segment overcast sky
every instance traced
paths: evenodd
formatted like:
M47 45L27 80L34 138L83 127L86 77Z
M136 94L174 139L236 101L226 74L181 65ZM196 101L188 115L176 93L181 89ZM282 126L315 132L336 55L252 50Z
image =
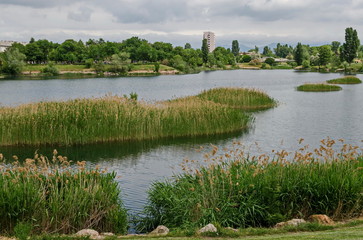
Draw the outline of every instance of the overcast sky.
M276 42L295 44L300 41L305 44L318 44L329 43L335 40L344 42L344 31L346 27L356 28L361 39L363 38L363 0L0 0L0 40L7 40L28 41L32 36L36 39L46 39L56 42L62 42L67 39L84 40L91 38L102 38L109 41L120 41L133 36L138 36L152 42L159 41L170 42L176 45L184 46L185 42L190 42L194 48L200 47L203 30L216 32L217 45L231 44L234 39L239 40L240 45L261 46Z

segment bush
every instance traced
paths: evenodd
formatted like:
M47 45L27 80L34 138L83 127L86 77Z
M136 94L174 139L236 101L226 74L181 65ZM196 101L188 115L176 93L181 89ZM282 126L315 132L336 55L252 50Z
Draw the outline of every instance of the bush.
M46 67L42 69L42 72L48 75L55 76L55 75L59 75L59 70L55 67L53 63L49 63Z
M273 65L275 63L275 59L273 58L267 58L265 61L266 64Z
M247 63L251 61L252 59L253 58L249 55L243 55L242 57L242 61L243 63Z

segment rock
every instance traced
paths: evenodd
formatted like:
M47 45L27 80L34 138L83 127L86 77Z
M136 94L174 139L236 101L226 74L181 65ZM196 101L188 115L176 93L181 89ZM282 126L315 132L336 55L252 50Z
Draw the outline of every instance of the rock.
M326 215L321 214L317 214L315 215L311 215L308 219L308 221L313 222L314 222L325 225L329 225L334 224L334 222L331 218Z
M99 235L100 234L96 231L92 229L83 229L79 231L76 234L76 236L89 236L91 240L92 239L104 239L104 237Z
M213 232L217 232L217 229L213 224L209 224L207 225L199 230L198 229L198 233Z
M167 235L169 233L169 229L165 226L161 225L156 228L156 229L149 233L149 235Z
M115 234L111 232L104 232L99 235L103 236L114 236Z
M294 219L284 222L277 223L275 226L275 228L280 228L286 226L297 226L303 223L305 223L307 222L303 219Z
M238 232L238 229L235 229L231 227L227 227L224 229L236 232Z

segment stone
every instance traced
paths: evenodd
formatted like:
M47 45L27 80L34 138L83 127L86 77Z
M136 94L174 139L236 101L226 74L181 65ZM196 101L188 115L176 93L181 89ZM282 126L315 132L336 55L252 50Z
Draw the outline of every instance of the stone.
M297 226L303 223L305 223L307 222L303 219L294 219L284 222L277 223L275 226L275 228L280 228L286 226Z
M213 232L217 232L217 229L213 224L209 224L207 225L199 230L198 229L198 233Z
M224 229L236 232L238 232L238 229L235 229L231 227L227 227Z
M92 239L104 239L104 237L100 236L98 232L92 229L83 229L79 231L76 234L76 236L89 236L91 240Z
M329 225L334 224L334 222L331 218L326 215L320 214L314 214L316 215L311 215L308 219L308 221L313 222L314 222L325 225Z
M149 235L156 235L160 236L167 235L169 233L169 229L165 226L161 225L159 226L151 232L150 231Z
M104 232L99 235L103 236L115 236L115 234L111 232Z

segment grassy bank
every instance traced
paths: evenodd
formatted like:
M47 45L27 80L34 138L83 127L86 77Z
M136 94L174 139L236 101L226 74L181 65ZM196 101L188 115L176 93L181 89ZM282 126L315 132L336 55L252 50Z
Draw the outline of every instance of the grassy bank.
M6 107L0 108L0 139L1 145L22 145L67 144L82 144L96 142L125 141L164 138L171 137L212 135L237 131L247 128L252 119L251 115L244 113L240 110L232 108L239 101L244 101L243 98L235 98L228 102L224 105L195 97L191 97L152 104L148 104L124 97L109 96L104 98L92 99L79 99L62 102L43 102L23 105L16 107ZM255 94L259 98L260 92L248 90L248 100ZM254 108L258 107L253 100L243 105L246 109L251 103ZM241 90L230 89L225 91L235 92Z
M343 89L339 86L328 84L305 84L297 87L297 91L312 92L324 92L335 91L339 91Z
M345 77L329 80L326 82L333 84L359 84L363 82L358 78L353 76L348 76L346 77Z
M104 173L99 169L88 169L83 162L75 166L71 166L67 159L58 155L55 150L53 158L49 160L38 154L32 159L27 159L22 163L18 163L16 156L12 164L6 162L0 153L0 232L10 234L30 228L33 233L73 233L84 228L93 228L102 231L112 231L125 234L127 226L126 213L119 198L120 192L118 185L114 180L116 174L110 173Z
M200 167L193 165L187 159L183 167L187 172L178 176L174 180L154 182L149 192L149 203L145 209L146 216L142 218L139 225L140 229L153 229L155 226L165 224L169 227L203 226L211 222L226 227L242 228L251 227L269 227L279 222L295 218L306 218L313 214L325 214L335 219L348 218L361 215L363 208L363 197L361 193L363 189L363 161L358 148L342 143L342 149L338 152L333 151L335 141L329 139L322 141L320 147L309 152L306 146L302 146L300 150L290 154L285 151L276 152L272 159L266 155L251 157L237 144L232 150L225 150L221 152L216 148L206 155L206 161L210 165Z

